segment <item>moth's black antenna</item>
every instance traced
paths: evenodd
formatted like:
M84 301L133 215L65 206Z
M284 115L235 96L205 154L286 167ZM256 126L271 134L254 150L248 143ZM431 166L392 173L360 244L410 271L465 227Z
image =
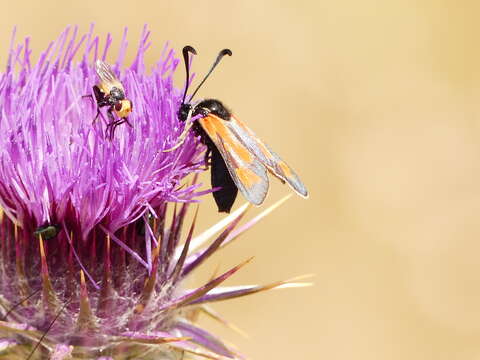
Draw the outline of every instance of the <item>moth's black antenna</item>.
M36 350L39 346L50 330L65 308L70 304L71 300L71 299L65 303L57 313L54 318L50 323L46 330L42 335L39 340L26 359L26 360L30 360Z
M190 69L189 53L191 53L195 55L197 54L196 50L192 47L188 45L184 47L182 51L186 70L186 77L185 88L182 100L182 104L184 104L189 85L190 75L189 71Z
M197 87L196 89L190 97L189 102L190 102L203 84L215 68L223 57L226 55L232 56L232 51L229 49L224 49L219 52L219 53L215 61L208 72L204 78Z
M36 294L42 289L40 288L33 292L25 298L18 302L13 305L1 319L3 321L5 321L10 314L11 313L20 305L28 300Z

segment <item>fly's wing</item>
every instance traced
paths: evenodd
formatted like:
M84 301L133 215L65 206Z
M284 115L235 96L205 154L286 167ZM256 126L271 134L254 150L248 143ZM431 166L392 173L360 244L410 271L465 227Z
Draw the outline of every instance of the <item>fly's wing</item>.
M100 60L97 60L95 69L98 76L100 80L99 86L105 94L109 94L111 89L115 87L119 89L124 92L123 86L113 72L110 66L106 63Z
M209 115L198 120L201 126L212 141L220 153L235 184L248 201L256 205L262 204L267 193L269 185L266 168L238 139L226 125L228 122L210 113Z
M254 132L238 119L232 116L226 125L229 129L249 152L253 153L268 169L270 172L284 182L288 183L290 187L302 197L308 197L308 191L303 183L293 169L274 152L270 148L267 144L264 143L253 133Z

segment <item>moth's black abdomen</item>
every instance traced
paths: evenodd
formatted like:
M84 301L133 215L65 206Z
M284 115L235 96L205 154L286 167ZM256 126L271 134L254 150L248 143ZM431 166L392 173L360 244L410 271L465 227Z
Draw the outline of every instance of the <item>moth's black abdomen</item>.
M212 192L219 211L229 213L237 197L238 189L234 182L220 153L216 147L211 148L212 153L211 160L211 183L213 188L220 187L219 190Z
M202 101L195 106L194 116L195 115L201 114L205 116L209 113L211 113L225 120L230 121L231 113L219 100L213 99L207 99Z

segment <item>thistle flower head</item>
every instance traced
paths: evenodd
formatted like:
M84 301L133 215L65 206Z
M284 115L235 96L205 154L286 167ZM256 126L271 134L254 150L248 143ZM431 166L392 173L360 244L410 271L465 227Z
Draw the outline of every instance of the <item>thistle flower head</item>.
M108 35L102 50L99 39L91 32L78 39L77 30L72 32L67 30L40 55L37 65L31 66L29 40L22 45L12 47L6 71L0 79L0 106L1 112L0 165L0 204L8 217L20 227L66 223L71 230L75 229L85 239L99 224L113 232L139 218L148 208L152 209L167 201L187 201L193 197L194 187L179 188L180 180L201 166L199 154L203 148L190 136L178 152L166 153L161 151L178 136L179 126L176 114L182 93L173 86L172 75L178 63L173 50L165 48L162 57L150 74L146 72L142 57L149 46L148 33L144 30L134 63L128 68L122 68L126 47L126 37L122 42L120 54L112 67L125 88L126 95L133 103L134 110L129 121L135 126L131 127L126 125L117 127L113 141L105 135L104 110L92 126L98 108L96 102L82 96L92 93L92 86L99 82L93 65L96 59L105 60L112 39ZM79 56L82 60L77 63L73 60ZM81 46L86 50L80 53Z
M134 105L129 119L132 126L118 126L112 139L105 135L108 120L95 120L98 106L86 96L98 81L93 65L97 59L106 59L112 38L108 35L103 46L92 31L82 36L75 29L68 29L41 54L36 64L32 65L28 39L18 46L13 40L6 71L0 78L0 222L0 355L10 359L62 359L79 358L118 359L180 359L185 351L216 359L241 357L218 338L193 324L200 311L227 324L207 303L245 295L274 287L287 286L285 281L263 286L220 288L220 284L238 270L244 263L214 277L201 287L191 290L183 288L184 280L213 253L230 242L259 219L254 219L238 230L234 230L248 207L241 208L211 230L194 238L194 223L184 232L184 220L191 203L201 194L196 183L185 184L185 176L203 170L203 145L191 134L176 151L162 152L174 145L183 128L176 116L183 92L173 86L172 76L178 63L173 51L165 46L159 62L148 72L142 59L149 45L147 29L143 32L135 59L129 68L123 65L127 44L125 32L117 59L112 62L112 69L125 88L125 94ZM223 227L224 231L210 242L211 237ZM184 203L179 207L168 203Z

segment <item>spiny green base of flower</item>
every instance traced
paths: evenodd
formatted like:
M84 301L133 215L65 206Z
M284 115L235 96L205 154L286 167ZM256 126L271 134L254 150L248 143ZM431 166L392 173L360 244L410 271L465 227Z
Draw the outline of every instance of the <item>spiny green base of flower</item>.
M206 305L275 288L304 286L308 284L295 282L300 278L263 285L250 285L224 288L219 285L252 259L246 260L220 275L216 275L204 285L192 290L186 290L181 287L188 275L218 250L230 243L283 202L283 199L238 229L236 227L249 207L243 206L203 233L193 238L196 215L184 242L180 241L184 219L189 205L185 204L178 210L174 207L171 220L167 226L167 207L158 210L160 222L145 219L146 232L137 231L138 224L133 224L115 233L102 236L95 229L91 238L75 243L73 235L63 231L46 241L42 237L28 236L26 229L18 229L7 217L0 218L0 350L0 359L102 359L153 359L178 360L186 352L216 360L241 358L238 354L219 339L195 325L199 313L206 314L231 328L235 328ZM81 258L95 257L97 263L83 265ZM152 246L142 248L139 244L149 242ZM85 275L88 270L93 281L89 282ZM211 241L217 231L221 233ZM66 256L59 256L63 250ZM113 236L117 242L110 241Z
M34 346L31 343L12 345L0 352L0 360L23 360L27 359L36 360L42 360L46 359L61 360L99 359L106 360L131 360L135 359L150 360L179 360L183 359L184 352L167 346L163 346L120 344L108 348L95 350L88 348L69 346L65 345L63 349L59 349L55 353L55 348L49 349L45 347L32 353ZM10 335L0 332L1 337Z
M182 352L161 344L179 341L186 338L166 335L145 337L160 329L165 332L170 330L172 321L181 312L176 308L161 312L155 311L173 298L175 288L165 273L168 268L159 263L161 255L160 246L152 245L150 271L133 259L119 246L112 246L109 235L99 236L97 231L92 231L92 236L82 243L77 241L76 252L80 252L82 244L88 246L90 254L98 260L94 267L89 266L90 273L99 280L97 289L86 281L84 272L73 257L73 234L60 233L44 242L42 234L28 236L28 230L18 228L8 218L1 216L0 229L2 235L0 253L0 339L8 339L3 350L0 343L0 357L26 359L31 354L31 359L54 358L90 359L99 357L155 359L178 359ZM152 231L156 234L157 244L168 243L179 238L182 220L175 210L172 224L173 228L159 229L156 221L152 221ZM138 231L138 224L134 224L117 232L119 240L139 251L139 242L151 241ZM123 331L138 331L139 337L135 339ZM187 204L180 213L185 216ZM56 349L57 344L68 344Z

